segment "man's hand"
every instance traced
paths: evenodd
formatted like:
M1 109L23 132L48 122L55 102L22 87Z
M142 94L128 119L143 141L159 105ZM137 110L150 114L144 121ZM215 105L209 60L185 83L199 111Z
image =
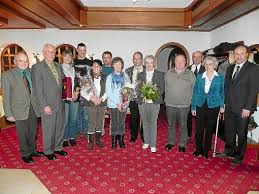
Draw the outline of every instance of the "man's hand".
M15 118L12 116L8 116L10 117L6 117L7 120L11 122L15 122Z
M220 108L220 113L224 113L225 109L224 111L224 108Z
M193 110L192 113L193 116L196 116L196 110Z
M97 98L95 102L95 105L97 105L101 104L102 100L101 98Z
M46 106L45 108L44 106L44 110L45 114L49 116L52 115L52 110L50 106Z
M119 104L118 103L117 108L120 112L122 108L122 106L123 105Z
M241 116L242 118L246 118L250 116L250 111L245 109L242 109L242 113Z

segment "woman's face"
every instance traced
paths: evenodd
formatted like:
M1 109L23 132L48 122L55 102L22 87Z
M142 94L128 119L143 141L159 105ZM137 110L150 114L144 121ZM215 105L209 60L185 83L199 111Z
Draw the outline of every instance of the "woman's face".
M149 60L145 61L146 70L148 71L152 71L154 69L155 65L153 60Z
M214 64L212 63L214 62L209 61L205 64L205 68L207 72L213 72L215 68Z
M114 72L120 73L122 69L122 65L121 62L117 62L113 64Z
M71 64L72 62L72 56L68 54L69 55L64 55L63 58L63 63L66 64Z
M101 68L99 64L95 62L94 62L92 66L92 70L94 74L100 74L101 72Z

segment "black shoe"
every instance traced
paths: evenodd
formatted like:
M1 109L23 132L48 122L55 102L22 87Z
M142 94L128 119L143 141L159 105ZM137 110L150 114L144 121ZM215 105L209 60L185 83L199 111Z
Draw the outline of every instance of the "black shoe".
M144 137L141 137L142 142L144 143Z
M202 152L198 151L195 151L195 153L194 151L192 155L197 156L202 155Z
M179 152L185 152L185 147L181 146L179 146Z
M63 150L59 150L61 151L54 151L54 153L59 155L64 156L68 155L68 153Z
M58 158L54 155L56 154L47 154L45 155L48 159L49 160L56 160Z
M42 152L37 151L36 153L32 153L31 156L32 157L39 157L44 156L44 153Z
M208 159L208 153L203 153L202 156L203 157L207 159Z
M112 139L112 149L116 149L117 147L117 136L114 136L113 134Z
M124 135L118 135L118 137L120 148L125 148L124 137Z
M66 139L63 143L63 147L68 147L69 145L67 140Z
M34 161L32 157L30 156L26 156L28 157L22 157L22 160L26 163L33 163Z
M220 156L221 158L225 158L234 159L234 153L233 155L225 153L226 152L221 153Z
M136 140L136 138L131 137L130 142L134 143Z
M235 166L239 166L242 162L242 160L235 158L234 158L231 163L231 164Z
M71 146L75 146L76 144L76 140L74 139L70 139L69 141L71 145Z
M165 147L166 149L170 150L175 146L171 144L167 144Z

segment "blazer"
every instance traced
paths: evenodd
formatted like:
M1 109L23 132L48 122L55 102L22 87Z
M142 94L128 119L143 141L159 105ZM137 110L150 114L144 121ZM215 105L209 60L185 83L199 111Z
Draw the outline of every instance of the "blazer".
M3 73L2 75L2 79L3 97L3 106L6 118L7 117L12 116L17 120L24 120L28 119L29 114L30 104L32 104L34 110L37 116L39 116L39 110L36 102L35 91L34 89L31 90L31 94L28 92L24 84L23 79L19 76L18 72L18 68L17 67Z
M252 114L256 108L256 104L258 92L258 68L256 64L246 61L243 65L234 81L232 81L232 75L235 67L235 63L234 65L230 65L227 69L225 79L225 102L226 108L230 108L233 112L237 114L241 114L243 108L244 109L249 110Z
M152 79L152 83L157 85L158 90L160 97L156 100L152 102L155 104L162 104L163 102L163 95L165 91L165 87L164 74L166 73L162 72L161 72L155 69L154 72ZM138 74L138 76L137 80L141 82L142 83L146 83L146 70ZM137 103L139 104L143 104L143 97L140 95L138 95L137 99Z
M204 66L202 65L201 65L199 70L198 73L198 74L196 75L196 74L194 74L197 78L197 75L199 75L200 74L202 74L206 71ZM190 69L190 71L193 64L189 66L188 69Z
M205 102L207 100L208 107L211 108L219 107L223 108L224 106L224 77L221 75L214 76L214 77L211 83L209 90L207 94L205 92L205 78L202 78L203 74L199 74L197 77L193 91L192 102L192 110L196 110L196 107L202 107L202 106Z
M38 63L33 65L32 68L32 79L33 91L34 89L36 95L37 103L40 109L40 113L41 115L44 111L44 107L49 106L51 107L52 111L58 112L60 109L64 109L64 103L62 99L62 80L64 76L62 68L58 63L54 62L55 67L58 74L58 84L51 70L45 60L43 60Z
M133 80L132 81L133 74L134 66L132 66L128 68L125 70L126 75L127 74L128 75L131 82L132 84ZM144 72L146 67L144 66L143 66L143 70Z

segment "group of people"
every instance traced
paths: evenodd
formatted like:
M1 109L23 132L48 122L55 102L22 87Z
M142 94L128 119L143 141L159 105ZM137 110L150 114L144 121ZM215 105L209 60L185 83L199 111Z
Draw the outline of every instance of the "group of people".
M24 162L33 163L33 157L45 156L50 160L55 160L57 155L66 156L68 153L62 149L69 145L76 146L76 138L79 132L87 133L88 150L93 150L95 145L103 149L102 137L105 133L104 128L105 115L110 114L110 125L111 145L112 149L125 147L124 139L126 111L121 96L121 89L127 84L131 84L135 89L138 83L150 83L156 86L158 96L155 100L144 99L143 95L136 95L129 101L130 117L130 142L135 143L139 135L143 142L142 149L150 148L151 152L156 152L157 132L157 122L161 104L165 103L168 126L168 138L165 148L171 150L176 144L176 126L179 126L179 136L178 140L179 152L185 152L187 141L192 137L192 120L196 118L195 137L196 149L193 155L208 158L213 132L216 126L217 119L220 115L225 121L225 150L220 157L230 157L235 165L241 164L246 148L248 122L251 115L256 109L256 103L258 91L258 66L247 61L248 49L244 46L238 46L234 51L235 64L228 66L225 76L215 71L218 65L217 58L210 56L204 58L201 51L194 52L192 56L193 64L188 67L185 55L179 54L175 57L174 66L165 73L157 70L154 55L148 55L144 58L142 53L138 51L133 54L133 65L124 71L124 60L119 57L112 57L112 52L106 51L102 54L102 59L90 60L86 58L86 47L82 42L77 46L78 57L74 59L71 50L64 50L62 54L62 65L54 62L56 51L52 44L45 44L43 48L43 60L29 68L28 56L23 51L16 54L14 60L16 67L3 73L2 77L3 101L5 115L8 120L16 123L21 155ZM71 99L62 99L63 78L71 77L73 92ZM43 144L43 152L37 151L36 139L38 126L38 117L41 117ZM94 86L95 90L83 90L83 79L86 75ZM236 147L236 134L238 138L238 144ZM135 94L140 91L134 90Z

